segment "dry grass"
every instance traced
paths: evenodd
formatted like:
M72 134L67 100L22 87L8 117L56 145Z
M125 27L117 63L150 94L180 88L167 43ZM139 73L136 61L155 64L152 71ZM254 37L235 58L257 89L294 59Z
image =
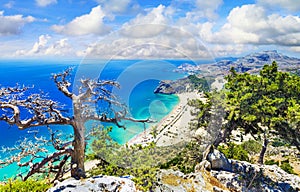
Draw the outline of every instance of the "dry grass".
M194 181L190 178L185 179L176 175L170 174L168 175L163 175L162 180L163 183L166 184L173 186L175 186L175 187L180 185L184 187L185 188L187 192L195 192L196 190L194 184L194 183L198 182L196 180L193 182ZM205 181L205 189L211 191L213 191L213 187L215 186L221 189L225 190L229 190L229 189L225 187L221 182L214 177L210 175L211 174L207 171L202 171L204 172L201 172L203 177Z
M226 190L230 190L222 184L219 180L212 176L211 176L210 172L206 171L202 171L204 172L201 172L205 181L206 185L206 189L210 191L213 191L213 187L215 186L221 189Z
M187 192L196 192L195 186L194 185L192 179L185 179L176 175L170 174L168 175L164 175L162 178L163 183L173 186L177 186L181 185L185 188Z
M179 186L183 179L181 177L171 174L167 175L163 175L162 180L163 183L174 186Z

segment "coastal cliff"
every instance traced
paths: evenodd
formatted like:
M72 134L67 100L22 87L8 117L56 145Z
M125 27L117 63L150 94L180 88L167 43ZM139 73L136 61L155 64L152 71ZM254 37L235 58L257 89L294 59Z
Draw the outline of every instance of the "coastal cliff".
M166 80L161 81L157 87L154 91L154 93L167 94L178 94L187 92L191 92L195 90L209 91L210 89L210 85L209 80L208 80L205 78L199 77L196 75L188 75L190 76L180 79L174 81Z

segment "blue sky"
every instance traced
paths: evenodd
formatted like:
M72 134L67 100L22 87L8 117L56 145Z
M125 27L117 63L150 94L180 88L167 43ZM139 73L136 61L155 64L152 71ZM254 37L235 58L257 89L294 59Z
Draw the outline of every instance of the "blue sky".
M276 49L291 56L298 56L300 52L300 0L246 0L242 1L222 0L168 0L164 1L150 0L37 0L2 0L0 7L0 58L81 58L87 55L103 58L187 58L197 58L235 56L244 55L250 52L263 50Z

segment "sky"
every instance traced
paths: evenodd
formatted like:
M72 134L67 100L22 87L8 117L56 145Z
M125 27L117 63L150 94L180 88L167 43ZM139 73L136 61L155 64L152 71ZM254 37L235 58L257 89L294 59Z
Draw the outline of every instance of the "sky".
M245 0L241 1L229 0L167 0L163 1L151 0L25 0L1 0L0 11L0 59L49 58L80 58L88 56L100 58L132 59L139 58L198 58L240 56L253 52L276 49L280 52L297 57L300 53L300 0Z

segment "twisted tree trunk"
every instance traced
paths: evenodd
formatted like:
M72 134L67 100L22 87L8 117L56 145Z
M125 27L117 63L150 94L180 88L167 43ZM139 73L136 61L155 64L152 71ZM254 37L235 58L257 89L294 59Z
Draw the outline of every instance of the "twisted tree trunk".
M262 165L264 164L264 156L267 149L267 148L269 141L266 135L266 133L264 133L264 140L261 151L259 157L258 163Z
M84 165L85 153L85 131L84 120L81 116L81 111L78 106L76 101L74 101L74 116L76 120L72 123L74 133L73 148L73 153L71 157L71 176L77 179L84 178L86 177Z

